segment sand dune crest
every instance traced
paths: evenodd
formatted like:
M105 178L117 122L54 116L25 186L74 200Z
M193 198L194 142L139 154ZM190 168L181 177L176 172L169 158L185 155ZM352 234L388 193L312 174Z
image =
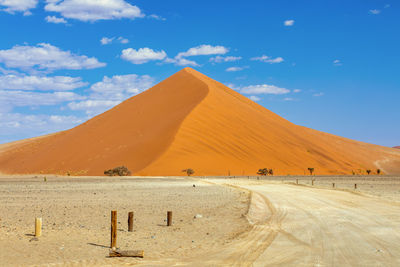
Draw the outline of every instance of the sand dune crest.
M101 175L105 169L125 164L135 175L183 175L182 169L193 168L196 175L254 175L259 168L273 168L276 174L304 174L308 167L314 167L317 174L349 174L353 171L377 168L377 160L386 166L380 166L392 173L400 172L400 150L383 147L351 140L295 125L220 83L190 68L185 68L152 88L127 100L110 110L70 130L16 145L0 154L0 171L7 173L44 173Z

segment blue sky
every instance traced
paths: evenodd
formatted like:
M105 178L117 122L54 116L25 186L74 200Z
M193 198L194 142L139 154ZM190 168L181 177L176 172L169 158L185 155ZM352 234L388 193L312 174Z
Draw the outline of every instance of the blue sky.
M0 143L36 136L73 127L163 80L185 66L189 66L227 85L294 123L338 135L362 141L388 146L400 145L400 67L399 5L397 1L366 0L338 1L207 1L104 0L100 2L95 0L0 0Z

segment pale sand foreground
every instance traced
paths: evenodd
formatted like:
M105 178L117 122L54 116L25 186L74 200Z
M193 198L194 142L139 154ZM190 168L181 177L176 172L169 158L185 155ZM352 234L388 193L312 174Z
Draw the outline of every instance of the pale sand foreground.
M227 187L222 187L180 178L174 179L166 179L147 178L143 179L121 178L57 178L47 177L47 182L43 182L43 177L33 178L0 178L0 266L7 266L56 263L61 264L96 265L119 264L123 263L132 264L142 260L134 259L107 259L110 242L110 210L118 210L118 246L122 249L144 249L146 261L175 257L182 259L205 253L212 247L221 247L240 232L248 229L248 223L243 215L247 212L249 196L247 192ZM35 217L43 217L43 236L37 241L29 241L33 238ZM134 232L127 232L127 216L129 211L135 211ZM173 227L166 227L166 214L169 210L173 211ZM202 218L194 219L195 214L202 214Z
M55 263L67 265L122 265L169 266L174 265L199 266L400 266L400 235L397 231L400 221L400 190L399 177L318 177L314 187L304 185L310 177L298 177L301 185L293 184L295 177L274 177L267 180L243 179L181 179L85 178L51 179L46 183L39 179L0 179L0 213L2 217L0 232L0 265L21 265ZM106 259L109 242L109 213L110 209L119 209L120 230L126 230L126 212L135 210L135 233L119 231L119 247L127 249L144 249L146 257L142 260L132 259ZM33 237L24 235L33 233L33 220L34 216L42 216L45 222L43 237L38 241L28 242ZM174 210L174 226L170 228L162 226L167 209ZM251 192L250 210L246 209L248 197L247 192ZM360 186L357 191L350 190L356 180ZM329 189L333 180L341 189ZM204 218L192 219L196 213L202 214ZM241 216L248 211L247 217Z

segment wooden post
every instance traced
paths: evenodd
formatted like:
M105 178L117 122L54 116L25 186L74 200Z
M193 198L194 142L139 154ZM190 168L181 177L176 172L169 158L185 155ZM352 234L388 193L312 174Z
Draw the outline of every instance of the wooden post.
M357 189L357 184L354 184L354 189Z
M134 212L129 212L128 215L128 231L131 232L133 231L133 226Z
M42 218L35 218L35 237L39 237L41 236L42 224Z
M332 183L332 187L335 188L335 183Z
M172 211L168 211L167 214L167 226L171 226L172 224Z
M314 185L314 180L311 180L312 186Z
M121 251L119 250L110 250L109 252L109 256L112 257L136 257L143 258L144 256L144 251L142 250Z
M117 211L111 211L111 242L110 247L112 248L116 248L117 240Z
M298 179L296 179L296 184L298 184Z

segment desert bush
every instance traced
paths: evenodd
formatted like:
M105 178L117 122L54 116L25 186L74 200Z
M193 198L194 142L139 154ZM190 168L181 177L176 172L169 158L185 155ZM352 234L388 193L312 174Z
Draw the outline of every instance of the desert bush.
M372 172L370 171L372 170L368 169L366 171L368 175Z
M120 166L118 167L104 171L104 174L110 176L129 176L131 175L131 171L126 167L124 166Z
M269 169L268 172L269 175L274 175L274 173L273 169Z
M263 175L264 176L268 175L269 171L268 168L261 168L263 169L259 169L257 173L259 175Z
M377 169L377 174L380 175L381 174L381 170L379 169Z
M314 171L314 168L308 168L308 170L310 173L310 175L312 175Z
M190 176L194 174L194 170L190 168L182 170L182 172L186 172L187 175Z

